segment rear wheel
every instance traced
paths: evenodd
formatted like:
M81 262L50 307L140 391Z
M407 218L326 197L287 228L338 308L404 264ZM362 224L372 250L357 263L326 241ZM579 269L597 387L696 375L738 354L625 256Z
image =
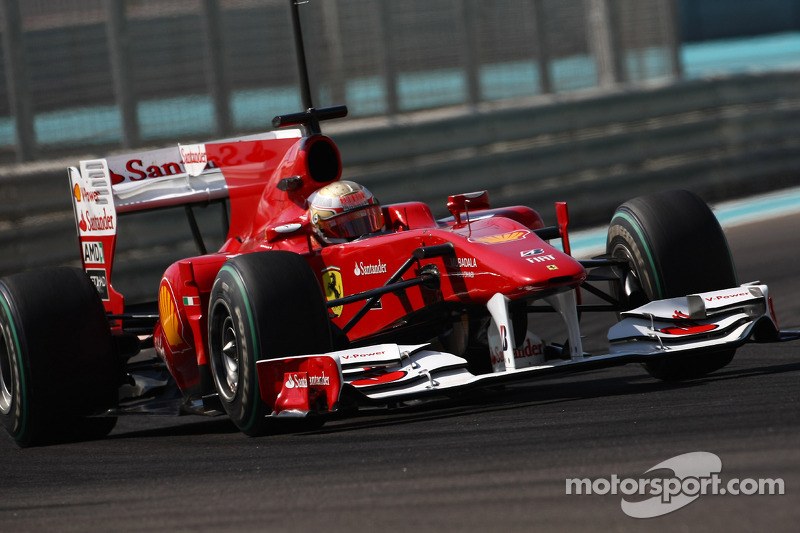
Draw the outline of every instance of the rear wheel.
M331 338L326 308L318 281L305 259L296 254L282 251L271 251L240 255L227 261L218 274L212 289L209 310L209 361L215 385L224 409L240 430L253 437L269 432L268 407L261 401L256 369L256 361L278 357L327 352L332 350Z
M68 440L81 440L105 436L114 426L116 418L92 418L117 404L119 368L113 349L110 331L104 308L94 286L82 270L71 268L57 268L44 271L17 274L0 279L0 420L13 439L22 447Z
M627 260L631 270L624 273L620 289L620 298L630 309L651 301L737 286L736 272L724 233L713 213L704 201L692 192L680 190L660 193L639 197L624 203L615 212L608 231L607 251L609 255ZM644 363L645 368L653 377L666 380L675 380L696 378L723 367L732 360L735 350L728 349L682 358L667 358Z

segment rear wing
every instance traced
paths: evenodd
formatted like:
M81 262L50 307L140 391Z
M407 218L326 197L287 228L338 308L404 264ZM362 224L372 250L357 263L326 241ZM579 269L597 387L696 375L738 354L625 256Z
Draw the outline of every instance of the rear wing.
M285 154L303 135L300 129L290 129L203 144L179 145L174 147L113 156L101 159L81 161L78 167L69 167L68 173L77 231L79 237L83 267L96 286L107 311L118 314L123 312L123 297L113 289L110 282L117 232L118 214L208 202L229 198L233 187L259 187L258 183L249 183L237 181L235 185L223 175L225 168L252 163L258 164L267 170L276 168Z

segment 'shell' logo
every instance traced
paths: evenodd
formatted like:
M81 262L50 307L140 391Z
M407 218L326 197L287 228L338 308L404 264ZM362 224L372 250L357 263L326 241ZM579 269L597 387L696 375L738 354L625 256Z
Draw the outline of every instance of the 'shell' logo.
M100 193L97 191L89 191L80 187L78 184L74 184L73 192L76 202L80 202L84 201L89 202L94 202L98 201L100 197Z
M501 234L487 236L483 237L472 238L468 239L473 242L488 244L498 244L516 241L522 239L526 238L530 231L524 230L518 230Z
M165 281L161 287L159 293L159 314L162 330L167 341L173 352L185 351L189 346L184 337L186 333L170 288Z

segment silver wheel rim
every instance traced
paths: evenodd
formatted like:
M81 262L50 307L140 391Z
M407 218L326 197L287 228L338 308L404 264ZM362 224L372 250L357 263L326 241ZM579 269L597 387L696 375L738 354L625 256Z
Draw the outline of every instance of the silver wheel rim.
M10 413L12 400L12 386L11 363L10 355L4 334L0 331L0 413L5 415Z
M238 345L233 323L232 317L228 316L223 323L221 348L224 376L226 383L226 392L230 391L230 397L226 396L226 400L231 400L235 397L238 385L239 374Z

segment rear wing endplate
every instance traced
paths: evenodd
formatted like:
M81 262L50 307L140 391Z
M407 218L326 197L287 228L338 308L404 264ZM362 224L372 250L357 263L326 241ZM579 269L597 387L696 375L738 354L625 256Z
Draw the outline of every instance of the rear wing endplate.
M223 174L226 158L236 159L236 154L246 157L264 149L265 141L284 140L294 141L302 137L300 129L290 129L204 144L179 145L174 147L113 156L101 159L81 161L78 167L69 167L68 173L77 231L79 237L82 265L95 285L108 312L119 314L123 312L124 304L122 296L114 290L110 283L117 233L118 214L221 200L229 197L229 186Z

